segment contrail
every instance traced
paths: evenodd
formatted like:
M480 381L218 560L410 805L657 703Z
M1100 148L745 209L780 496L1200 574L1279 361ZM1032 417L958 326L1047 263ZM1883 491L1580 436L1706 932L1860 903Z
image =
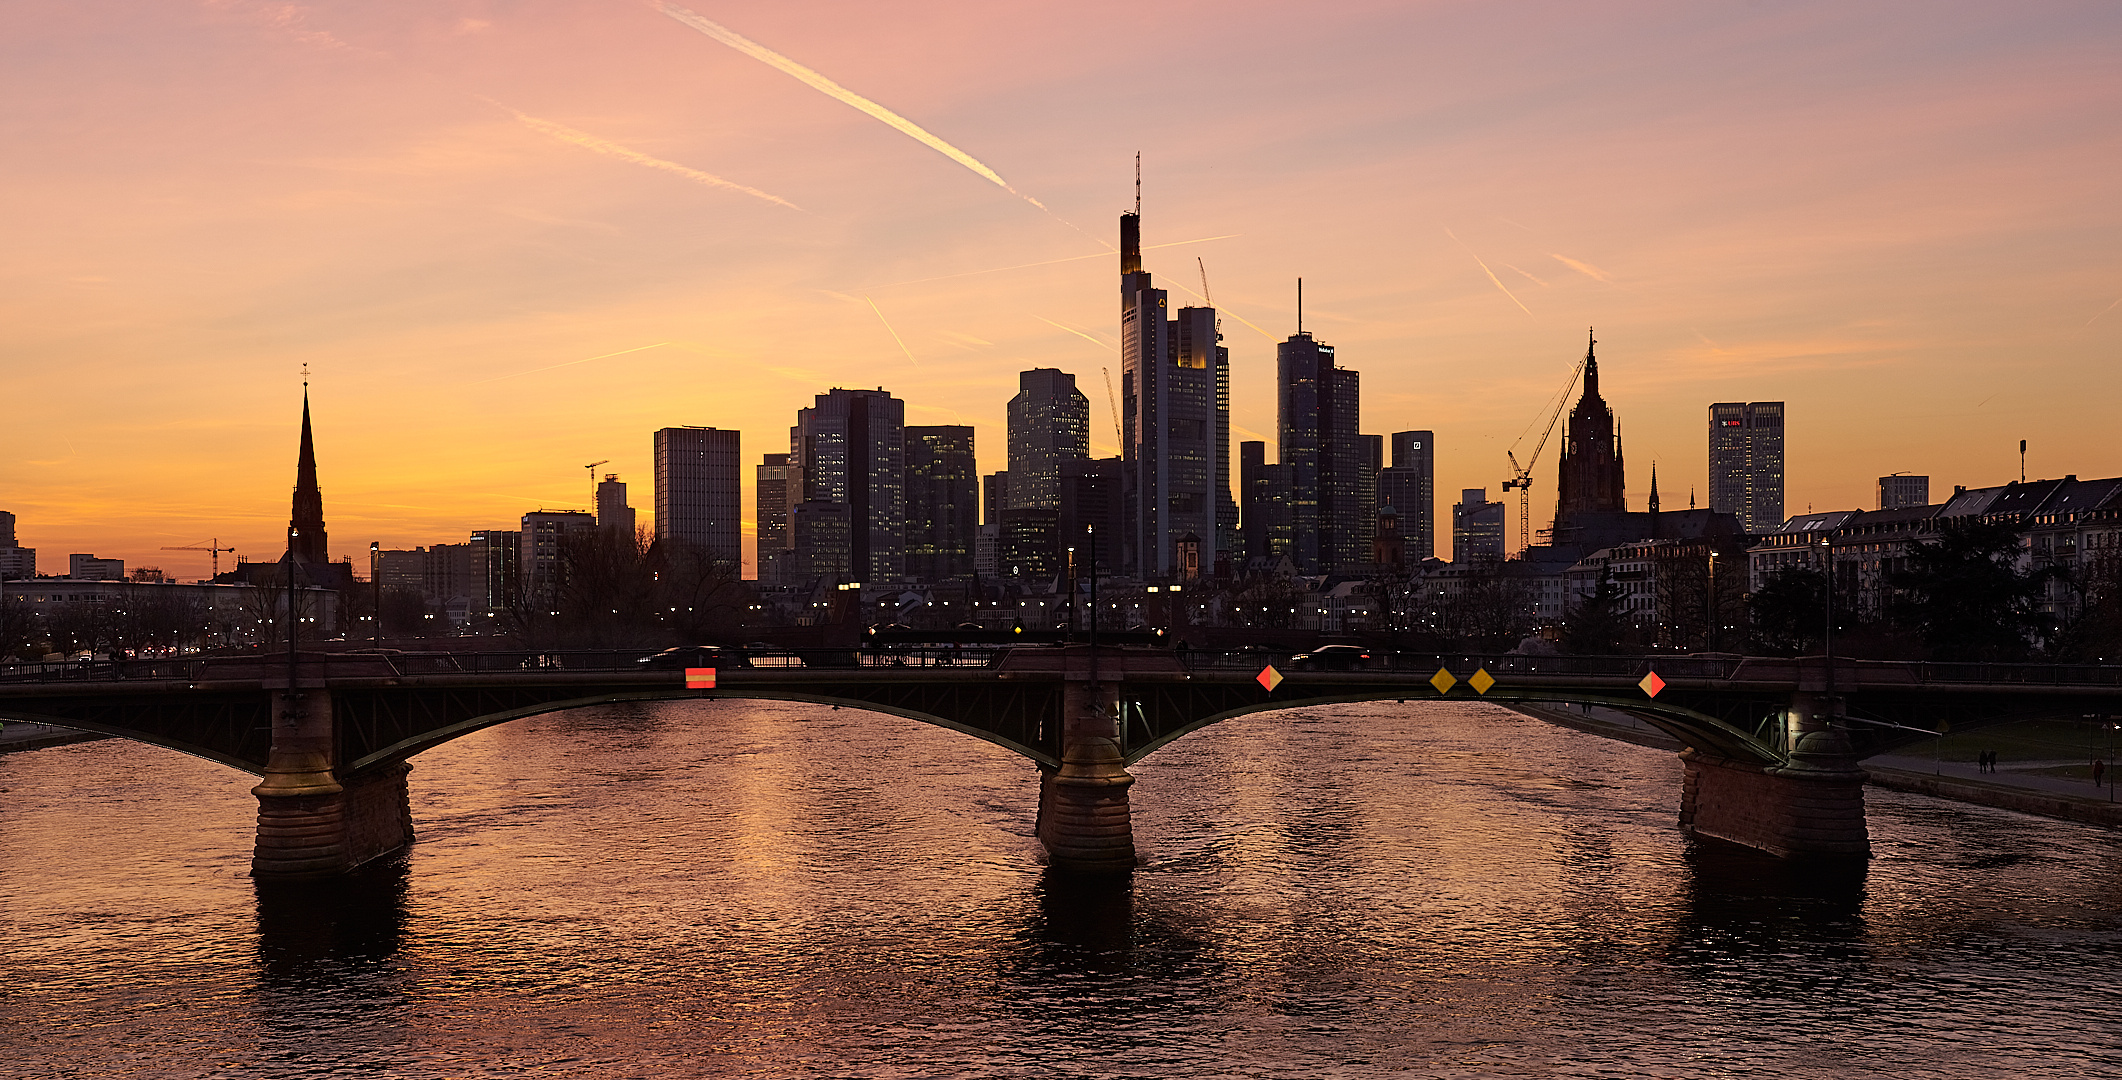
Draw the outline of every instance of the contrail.
M1049 209L1036 199L1016 190L989 167L909 120L806 67L689 10L673 4L659 2L655 5L664 14L740 52L779 70L825 94L882 122L933 149L1042 211Z
M1549 283L1512 264L1504 264L1509 268L1526 278L1543 287L1548 287Z
M2093 322L2118 306L2122 306L2122 297L2118 297L2117 300L2112 303L2088 320L2086 325L2090 326Z
M1484 262L1447 227L1444 231L1474 259L1491 281L1528 315L1532 314L1528 308L1508 289Z
M1213 307L1219 314L1228 315L1259 333L1265 338L1273 343L1276 339L1266 331L1237 313L1225 307ZM1208 297L1195 292L1186 286L1175 281L1170 283L1175 288L1192 296L1200 298L1205 305L1209 303Z
M586 358L519 372L484 380L478 380L474 385L503 380L580 364L674 344L666 341Z
M865 295L864 299L869 305L910 361L918 366L918 362L888 321L883 315L880 309L871 298Z
M1076 256L1018 265L901 281L879 285L872 288L883 288L945 280L959 277L980 275L1019 269L1041 267L1091 259L1111 257L1112 252L1108 252ZM1227 234L1219 236L1144 246L1143 251L1238 237L1243 234Z
M492 102L510 112L521 122L535 130L564 142L639 165L672 173L704 185L732 190L796 210L802 210L797 205L775 195L670 161L653 157L571 128L524 114Z
M1603 283L1613 283L1611 278L1608 274L1596 267L1578 260L1557 253L1550 253L1551 257L1573 269Z
M1102 350L1109 350L1114 347L1082 331L1047 318L1035 315L1033 316L1043 322L1088 341Z

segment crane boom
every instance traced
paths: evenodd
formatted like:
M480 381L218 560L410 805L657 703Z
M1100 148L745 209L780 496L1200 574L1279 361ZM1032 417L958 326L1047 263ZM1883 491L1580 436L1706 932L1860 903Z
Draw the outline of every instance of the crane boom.
M1537 442L1527 461L1521 466L1515 455L1516 445L1506 451L1513 475L1501 485L1504 491L1515 489L1520 492L1520 552L1530 549L1530 490L1532 486L1532 472L1550 439L1561 414L1568 407L1569 395L1583 375L1590 358L1588 354L1576 364L1569 379L1557 397ZM1519 442L1526 436L1521 434Z
M163 546L160 550L184 550L188 551L207 550L211 554L213 570L213 577L218 578L218 555L223 552L233 553L236 549L232 546L222 546L218 544L218 538L210 539L208 545L170 546Z
M599 466L609 463L610 458L590 463L584 466L589 474L591 499L590 504L591 511L594 515L596 508L596 490L595 469Z
M1125 438L1117 406L1117 400L1110 374L1109 367L1101 367L1108 392L1108 398L1116 433L1116 445L1120 453L1124 456L1125 450Z

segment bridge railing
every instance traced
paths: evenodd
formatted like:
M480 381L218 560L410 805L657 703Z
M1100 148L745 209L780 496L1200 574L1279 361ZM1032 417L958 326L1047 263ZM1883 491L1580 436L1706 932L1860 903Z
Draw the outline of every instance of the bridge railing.
M644 649L572 650L545 649L377 650L298 653L295 662L299 678L401 677L445 674L671 672L674 676L691 666L713 666L720 670L912 668L980 668L998 663L1007 646L974 645L966 646L889 646L870 648L722 648L709 655L671 656ZM199 682L284 677L290 665L286 655L263 650L238 655L200 655L165 658L86 658L0 665L0 684L46 684L146 680Z

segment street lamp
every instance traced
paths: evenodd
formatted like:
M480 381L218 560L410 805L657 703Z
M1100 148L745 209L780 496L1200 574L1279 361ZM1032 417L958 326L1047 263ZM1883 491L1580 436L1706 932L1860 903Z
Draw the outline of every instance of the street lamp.
M380 591L380 542L372 541L370 547L371 555L372 603L373 634L375 647L380 650L380 628L381 624Z
M1835 714L1835 670L1832 649L1833 617L1834 569L1832 559L1832 542L1830 536L1823 536L1820 541L1825 571L1825 607L1826 617L1823 641L1823 655L1827 666L1825 686L1830 718Z

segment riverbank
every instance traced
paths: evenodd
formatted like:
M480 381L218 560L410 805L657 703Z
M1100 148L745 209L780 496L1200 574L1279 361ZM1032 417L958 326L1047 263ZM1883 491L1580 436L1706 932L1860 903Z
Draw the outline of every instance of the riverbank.
M2122 792L2086 782L2005 767L1996 772L1982 772L1970 763L1880 754L1860 762L1872 786L2080 823L2122 829ZM1678 752L1684 745L1637 718L1615 710L1559 705L1511 705L1514 711L1545 722L1617 740Z
M38 723L7 721L0 731L0 754L15 752L101 739L110 737L97 733Z

